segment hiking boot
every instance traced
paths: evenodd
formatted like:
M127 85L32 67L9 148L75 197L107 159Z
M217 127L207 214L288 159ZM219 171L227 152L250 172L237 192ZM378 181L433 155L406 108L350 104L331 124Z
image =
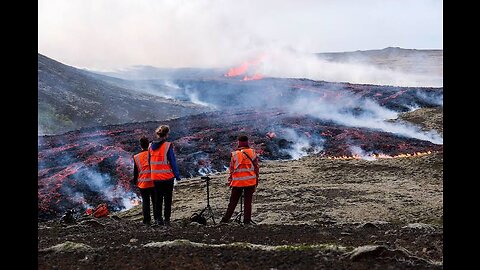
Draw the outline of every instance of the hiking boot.
M171 220L165 220L164 225L168 227L170 227L171 226L170 221Z
M146 226L151 226L151 221L142 221L142 223Z

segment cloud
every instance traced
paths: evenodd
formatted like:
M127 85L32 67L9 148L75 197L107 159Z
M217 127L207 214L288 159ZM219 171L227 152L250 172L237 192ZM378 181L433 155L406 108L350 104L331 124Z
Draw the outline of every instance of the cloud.
M108 70L141 64L163 67L219 67L236 65L249 57L272 47L286 48L309 53L377 49L392 46L408 48L442 48L442 1L421 1L407 0L389 1L373 0L315 1L311 0L297 1L276 0L254 1L239 1L201 0L196 1L166 0L153 1L145 0L132 1L124 0L39 0L38 18L38 52L73 66L101 70Z

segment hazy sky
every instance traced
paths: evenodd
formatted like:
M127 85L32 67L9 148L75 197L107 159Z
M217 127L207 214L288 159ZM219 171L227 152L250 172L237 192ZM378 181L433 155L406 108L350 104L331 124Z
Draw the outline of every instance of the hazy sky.
M255 55L277 48L306 52L324 52L381 49L389 46L420 49L443 49L443 2L439 0L299 0L256 0L235 1L225 0L39 0L38 41L38 52L64 63L78 67L100 70L110 70L135 65L149 65L161 67L222 67L235 65Z

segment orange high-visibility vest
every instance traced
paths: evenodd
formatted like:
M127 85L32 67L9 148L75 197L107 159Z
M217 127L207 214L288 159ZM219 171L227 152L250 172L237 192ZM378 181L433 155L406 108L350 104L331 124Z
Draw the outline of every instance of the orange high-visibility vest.
M158 149L154 150L151 148L151 144L149 145L148 152L150 156L151 179L155 181L164 180L169 180L175 177L171 166L167 158L167 153L172 143L168 142L164 142Z
M134 160L135 163L138 169L138 177L137 186L142 189L147 188L154 187L154 184L151 178L150 166L148 162L148 151L143 151L133 156Z
M253 163L244 155L247 154L254 161L256 157L256 154L254 150L250 148L246 148L248 149L243 149L232 152L231 157L234 163L234 169L232 173L232 180L229 186L237 187L241 187L254 186L257 182L257 178Z

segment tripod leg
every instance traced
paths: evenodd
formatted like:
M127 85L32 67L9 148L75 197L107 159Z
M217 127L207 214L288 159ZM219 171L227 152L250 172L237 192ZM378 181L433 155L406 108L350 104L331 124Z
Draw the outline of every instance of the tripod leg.
M216 223L214 218L214 214L213 211L209 206L209 210L214 226Z
M240 199L240 220L239 218L240 223L243 221L241 220L244 213L243 210L244 212L243 203L243 189L242 192Z
M241 190L240 199L240 209L236 217L235 216L235 221L238 223L242 223L243 209L243 190Z

